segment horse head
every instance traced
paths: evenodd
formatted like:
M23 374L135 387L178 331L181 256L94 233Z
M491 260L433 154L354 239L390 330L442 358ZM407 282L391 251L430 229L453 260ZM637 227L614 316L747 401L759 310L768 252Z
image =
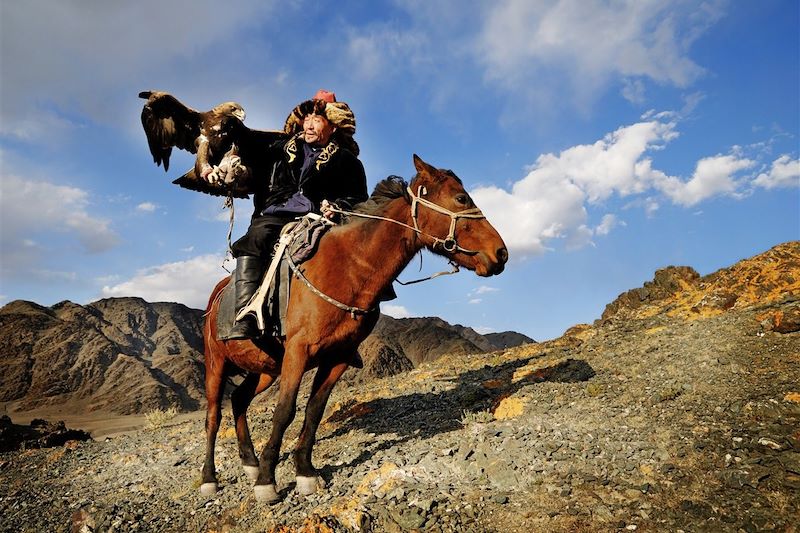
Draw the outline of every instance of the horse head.
M476 206L460 180L452 171L433 167L414 154L413 158L417 173L408 188L412 203L412 219L415 226L420 232L420 238L428 249L447 258L452 262L473 271L480 276L489 276L501 273L508 258L508 252L504 242L498 233Z

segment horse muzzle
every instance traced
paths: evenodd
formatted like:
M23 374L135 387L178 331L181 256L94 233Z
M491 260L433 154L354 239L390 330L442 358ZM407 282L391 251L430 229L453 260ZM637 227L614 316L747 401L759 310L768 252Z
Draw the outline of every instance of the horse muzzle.
M476 255L477 263L475 267L476 274L480 276L487 277L502 273L508 260L509 255L507 250L504 246L496 250L493 254L488 254L484 252L481 252Z

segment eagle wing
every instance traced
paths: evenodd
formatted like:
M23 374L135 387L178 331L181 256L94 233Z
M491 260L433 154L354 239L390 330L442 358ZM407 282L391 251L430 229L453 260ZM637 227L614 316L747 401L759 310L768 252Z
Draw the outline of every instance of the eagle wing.
M164 170L168 172L169 160L173 147L189 151L194 154L197 150L195 142L201 131L203 117L201 113L186 106L169 93L157 91L144 91L139 93L139 97L148 100L143 107L141 118L154 162L160 166L163 162Z

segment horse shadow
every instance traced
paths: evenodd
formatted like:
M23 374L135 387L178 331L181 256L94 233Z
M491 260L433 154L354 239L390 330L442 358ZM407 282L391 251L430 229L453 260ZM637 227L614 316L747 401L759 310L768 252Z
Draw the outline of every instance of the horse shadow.
M494 410L501 400L512 395L521 389L545 382L570 383L586 381L596 374L585 360L567 359L545 368L541 368L515 381L515 372L535 359L541 359L546 353L533 356L495 366L486 365L479 369L466 371L445 381L451 383L455 382L455 386L447 386L440 390L433 389L429 392L416 392L391 398L378 398L362 403L354 401L338 410L327 418L326 422L340 424L336 429L318 440L341 437L355 430L383 436L372 445L362 450L358 456L345 464L323 468L323 476L345 467L355 467L370 459L377 452L414 439L426 439L440 434L463 429L462 420L471 413Z

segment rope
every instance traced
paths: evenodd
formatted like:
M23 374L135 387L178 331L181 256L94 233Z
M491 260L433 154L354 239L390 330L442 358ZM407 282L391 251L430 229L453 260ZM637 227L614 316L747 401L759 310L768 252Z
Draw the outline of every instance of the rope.
M454 274L460 272L458 265L452 262L450 263L453 268L449 271L441 271L427 277L405 282L402 281L396 278L395 281L401 285L405 286L429 280L433 279L440 276Z
M410 208L414 226L390 218L351 211L343 210L332 204L326 208L330 211L344 215L349 215L364 218L387 221L404 227L411 230L420 235L426 236L434 241L434 247L440 244L445 251L450 252L458 251L466 254L473 255L479 252L462 248L456 241L455 228L458 218L482 219L486 218L478 207L457 212L451 211L422 197L426 192L424 187L420 186L416 195L408 185L407 190L412 200ZM417 221L417 204L420 204L434 211L450 216L451 220L448 236L444 239L429 234L419 229ZM452 267L451 271L441 271L427 277L405 282L395 277L395 281L404 286L430 280L440 276L454 274L459 272L459 266L451 260L449 262ZM423 257L420 256L420 263Z
M454 212L427 200L422 197L426 192L424 187L420 186L416 195L408 185L407 190L412 199L410 208L413 226L391 218L344 210L332 205L327 208L331 211L340 214L391 222L409 229L434 241L433 246L441 245L444 250L451 253L456 251L470 255L475 255L479 251L466 249L458 245L455 234L455 226L459 218L480 219L486 219L479 208L475 208ZM418 203L432 210L449 216L451 221L448 235L444 240L419 229L417 218L417 207Z
M230 210L229 221L229 225L227 233L227 250L226 255L221 265L223 269L230 275L231 272L225 265L229 257L233 257L231 240L235 217L234 199L232 193L229 193L223 204L223 209L227 208Z
M230 208L229 225L227 235L227 240L228 250L232 251L231 239L234 223L235 215L234 200L232 194L229 194L226 199L223 205L223 208Z
M426 192L424 187L419 186L416 196L409 186L407 190L412 199L411 214L414 226L405 223L391 218L344 210L332 204L325 207L326 211L347 215L390 222L404 227L411 230L417 234L425 236L434 241L433 247L441 244L444 250L451 253L456 251L474 255L477 251L464 249L457 244L455 233L455 228L458 218L485 219L483 213L477 208L454 212L422 198ZM419 229L417 221L417 204L421 204L430 209L450 216L451 222L448 236L444 239L429 234ZM291 259L290 254L286 253L284 255L291 270L315 295L338 308L351 314L354 319L356 315L365 315L376 310L378 306L368 309L364 309L345 304L329 296L318 289L307 279L299 268ZM448 261L453 268L449 271L442 271L427 277L405 282L395 279L401 285L409 285L436 278L440 276L454 274L459 272L459 266L452 261ZM224 205L230 208L231 212L227 239L229 252L231 251L231 237L234 221L233 196L229 195ZM321 218L317 215L313 218Z
M286 253L285 256L287 263L298 279L299 279L316 295L322 299L340 309L350 313L353 318L357 315L366 315L376 310L377 306L370 309L364 309L357 307L347 305L327 295L318 289L305 277L300 268L295 265L291 258L290 254Z

